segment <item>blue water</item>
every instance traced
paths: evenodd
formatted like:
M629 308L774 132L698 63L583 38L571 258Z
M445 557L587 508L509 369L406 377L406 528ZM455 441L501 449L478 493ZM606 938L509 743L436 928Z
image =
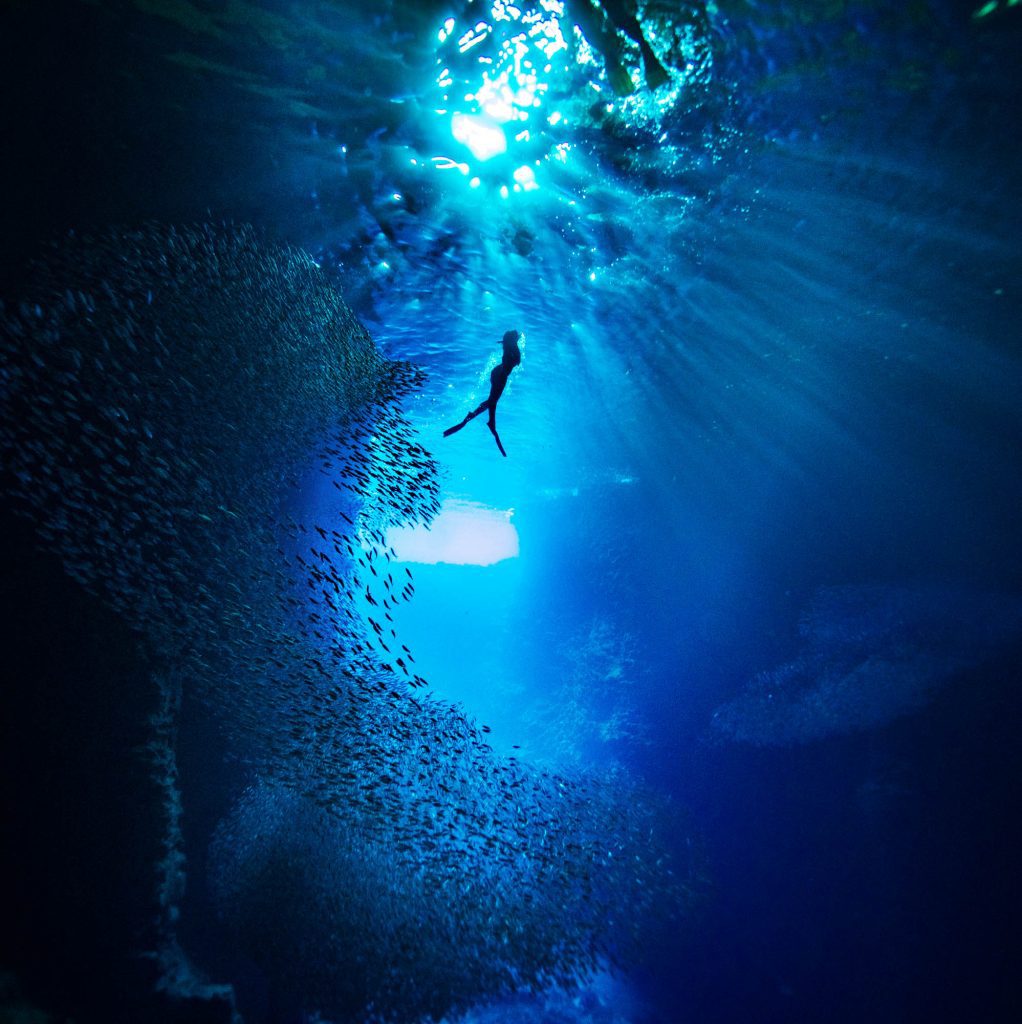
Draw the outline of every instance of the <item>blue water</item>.
M440 520L415 551L394 545L415 578L416 598L395 611L395 628L436 695L490 726L494 750L546 767L631 772L678 809L675 857L696 867L700 891L685 918L649 935L640 961L575 993L524 996L470 1012L467 1021L703 1022L1018 1020L1015 872L1007 835L1018 797L1016 661L1022 646L1020 283L1020 6L951 2L646 4L644 21L673 76L668 90L611 95L598 56L557 51L519 141L505 122L506 152L484 160L452 135L452 118L521 24L478 3L267 3L65 3L58 28L19 8L10 16L30 55L50 53L37 94L11 117L24 150L10 162L12 209L4 267L54 231L147 220L241 220L308 251L331 274L384 353L423 366L428 378L403 411L440 466L443 515L461 513L440 556ZM257 972L240 968L205 932L201 863L234 768L218 784L202 778L218 760L216 730L186 706L182 782L194 869L182 930L200 967L235 985L245 1021L283 1021ZM498 406L503 460L481 418L447 440L441 434L485 397L501 334L524 331L523 358ZM465 56L451 42L480 18L493 31Z

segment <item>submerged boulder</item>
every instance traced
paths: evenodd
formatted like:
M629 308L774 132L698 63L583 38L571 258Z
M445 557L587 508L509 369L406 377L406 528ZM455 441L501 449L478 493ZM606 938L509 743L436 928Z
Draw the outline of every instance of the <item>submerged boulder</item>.
M876 728L924 707L940 689L961 672L977 666L1022 638L1022 602L1008 596L947 587L850 586L821 589L801 617L799 632L803 647L794 659L754 676L739 695L713 712L712 729L719 737L757 745L778 746L809 742L830 736Z

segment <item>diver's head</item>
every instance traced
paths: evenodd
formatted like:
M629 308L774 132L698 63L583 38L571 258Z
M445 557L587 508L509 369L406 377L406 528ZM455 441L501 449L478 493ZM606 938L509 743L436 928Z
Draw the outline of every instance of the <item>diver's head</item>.
M502 344L506 347L514 344L516 345L520 336L518 330L510 330L503 335Z

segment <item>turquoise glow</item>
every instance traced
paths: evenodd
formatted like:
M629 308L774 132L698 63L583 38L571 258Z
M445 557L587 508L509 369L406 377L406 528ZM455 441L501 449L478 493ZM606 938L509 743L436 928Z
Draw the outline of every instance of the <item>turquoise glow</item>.
M489 181L501 195L538 189L536 169L553 154L562 162L568 151L545 137L546 128L565 124L565 115L554 107L553 85L559 76L563 77L570 60L561 24L565 6L558 0L543 0L531 11L497 0L486 7L471 4L463 22L448 16L438 30L437 83L442 98L435 111L446 126L446 144L455 143L458 149L434 158L434 165L460 165L470 158L473 187Z

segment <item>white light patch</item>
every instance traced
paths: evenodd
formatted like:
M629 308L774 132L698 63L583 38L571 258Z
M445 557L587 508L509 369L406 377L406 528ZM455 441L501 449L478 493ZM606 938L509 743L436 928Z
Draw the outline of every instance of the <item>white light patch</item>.
M436 54L437 86L443 95L434 108L441 117L450 116L449 127L454 139L470 151L475 161L484 162L508 152L517 154L516 165L529 160L540 166L535 154L547 146L539 122L544 116L543 105L558 74L574 62L562 33L561 20L566 16L563 0L487 0L466 8L463 18L489 7L489 15L469 26L462 20L459 28L450 16L439 30ZM539 188L539 181L507 183L500 195ZM474 166L468 173L473 177L479 174ZM464 56L470 49L473 55L466 60ZM562 119L558 113L551 123ZM503 168L494 173L503 177Z
M507 150L506 136L500 125L481 115L455 113L452 118L452 133L455 139L466 146L478 160L485 161Z
M535 175L531 168L527 165L523 165L514 171L513 178L525 191L535 190L539 187L535 180Z
M513 510L499 510L469 502L446 500L428 530L424 526L394 527L386 529L386 541L400 561L427 564L491 565L503 560L517 557L519 553L518 533L511 521Z

